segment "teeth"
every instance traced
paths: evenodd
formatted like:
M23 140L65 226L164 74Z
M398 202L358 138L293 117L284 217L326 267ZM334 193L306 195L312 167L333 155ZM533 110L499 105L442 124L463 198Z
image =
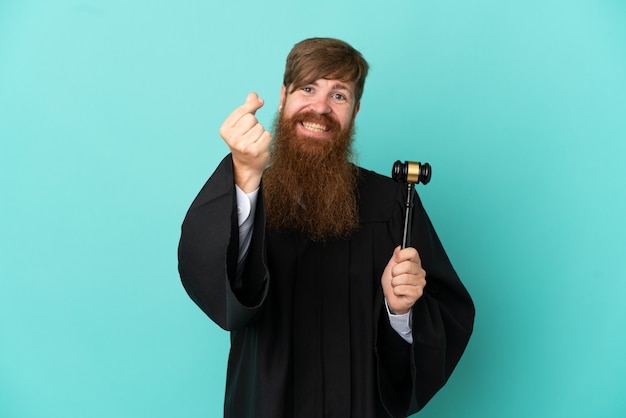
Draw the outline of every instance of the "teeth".
M325 132L328 130L327 129L326 125L324 125L316 123L306 122L301 123L304 127L304 128L310 131L317 132Z

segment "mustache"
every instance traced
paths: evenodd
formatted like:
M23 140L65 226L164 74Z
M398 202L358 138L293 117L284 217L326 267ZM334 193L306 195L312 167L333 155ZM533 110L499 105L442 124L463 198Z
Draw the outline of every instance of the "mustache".
M337 120L330 116L326 114L319 114L315 112L311 111L304 111L294 115L290 118L294 123L311 122L326 125L330 131L337 132L341 130L341 125Z

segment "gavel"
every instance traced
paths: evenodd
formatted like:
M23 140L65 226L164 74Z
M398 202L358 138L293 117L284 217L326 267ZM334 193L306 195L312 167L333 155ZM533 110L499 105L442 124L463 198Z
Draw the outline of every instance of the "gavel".
M405 248L410 245L413 203L413 194L414 185L420 183L425 185L429 183L432 172L430 164L417 162L406 161L403 163L399 160L394 163L392 170L392 178L397 182L403 182L407 184L407 196L405 212L404 231L403 233L402 248Z

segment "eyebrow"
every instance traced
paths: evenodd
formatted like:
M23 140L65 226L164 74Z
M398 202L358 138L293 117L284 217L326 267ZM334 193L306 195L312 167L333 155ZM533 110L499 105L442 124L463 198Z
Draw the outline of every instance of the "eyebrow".
M346 92L349 93L349 97L352 97L354 94L354 89L351 89L347 84L340 82L336 82L331 86L331 90L341 90ZM311 84L316 85L317 85L317 80Z
M353 90L351 89L346 85L342 83L337 83L332 86L332 89L347 90L345 91L353 92Z
M331 89L335 90L340 89L349 91L353 91L344 83L340 82L337 82L331 86ZM316 86L318 86L318 84L317 80L314 81L310 83L306 83L308 84Z
M338 89L343 90L352 91L347 85L341 82L337 82L331 86L331 89L336 90ZM312 84L317 84L317 81L316 81Z

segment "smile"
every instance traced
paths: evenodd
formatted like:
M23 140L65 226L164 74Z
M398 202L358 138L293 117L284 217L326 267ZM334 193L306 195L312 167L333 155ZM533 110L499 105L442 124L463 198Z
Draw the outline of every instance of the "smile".
M302 126L309 131L319 133L326 132L329 130L328 126L322 124L310 122L302 122Z

